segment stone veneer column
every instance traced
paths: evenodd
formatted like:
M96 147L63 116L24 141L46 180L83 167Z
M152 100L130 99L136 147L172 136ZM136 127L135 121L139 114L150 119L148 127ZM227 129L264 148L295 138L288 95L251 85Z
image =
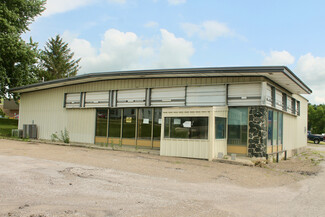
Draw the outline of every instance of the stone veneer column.
M249 126L248 147L248 156L253 157L264 157L266 156L267 146L267 117L268 111L267 113L267 108L262 106L257 106L253 107L249 107L249 121L248 119Z

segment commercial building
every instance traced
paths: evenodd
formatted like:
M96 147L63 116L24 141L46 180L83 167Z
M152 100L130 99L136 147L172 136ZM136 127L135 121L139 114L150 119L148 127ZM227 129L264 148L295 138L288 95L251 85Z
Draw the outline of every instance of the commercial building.
M20 108L19 129L22 129L24 124L36 123L38 131L38 139L51 139L51 135L65 129L69 132L71 141L85 143L99 143L110 145L132 146L142 148L160 149L160 155L207 159L214 159L221 153L225 155L232 153L250 156L263 157L270 153L287 150L289 156L295 151L305 147L307 143L307 113L308 101L300 94L308 94L312 92L291 70L283 66L274 66L270 67L231 67L145 70L84 74L79 76L40 83L11 89L12 92L20 93Z

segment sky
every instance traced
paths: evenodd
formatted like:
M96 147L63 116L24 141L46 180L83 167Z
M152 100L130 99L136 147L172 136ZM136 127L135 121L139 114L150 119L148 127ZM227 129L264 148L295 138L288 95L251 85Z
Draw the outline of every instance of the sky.
M47 41L58 34L68 43L76 58L81 58L79 74L98 72L144 69L201 67L246 66L260 66L283 65L287 66L314 92L310 95L303 95L313 104L325 104L325 98L325 0L274 0L270 1L252 0L204 0L200 1L196 0L47 0L46 9L30 26L30 31L22 36L27 41L31 36L42 49Z

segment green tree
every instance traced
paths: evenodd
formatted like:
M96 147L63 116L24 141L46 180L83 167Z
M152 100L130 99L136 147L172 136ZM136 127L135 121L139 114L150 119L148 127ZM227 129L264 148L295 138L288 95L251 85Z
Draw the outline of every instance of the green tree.
M62 38L57 34L56 37L49 39L45 46L44 50L41 55L41 64L42 71L39 75L40 79L44 78L45 81L75 76L80 68L79 64L80 58L76 60L73 58L74 54L69 47L68 43L64 42Z
M0 97L6 97L7 95L8 89L19 86L29 84L35 82L35 75L38 52L37 47L37 43L34 43L31 39L27 44L21 37L22 34L29 30L28 25L33 21L36 16L40 15L44 9L45 0L1 0L0 5Z
M325 104L315 105L308 104L308 129L311 130L312 133L316 133L320 134L321 133L325 133Z

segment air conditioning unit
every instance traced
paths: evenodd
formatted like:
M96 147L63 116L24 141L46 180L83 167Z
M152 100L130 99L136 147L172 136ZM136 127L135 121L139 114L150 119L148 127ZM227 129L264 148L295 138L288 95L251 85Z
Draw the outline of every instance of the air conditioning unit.
M21 138L23 138L23 130L21 129L12 129L12 137Z
M23 138L26 138L37 139L37 126L34 124L24 124L23 127Z

